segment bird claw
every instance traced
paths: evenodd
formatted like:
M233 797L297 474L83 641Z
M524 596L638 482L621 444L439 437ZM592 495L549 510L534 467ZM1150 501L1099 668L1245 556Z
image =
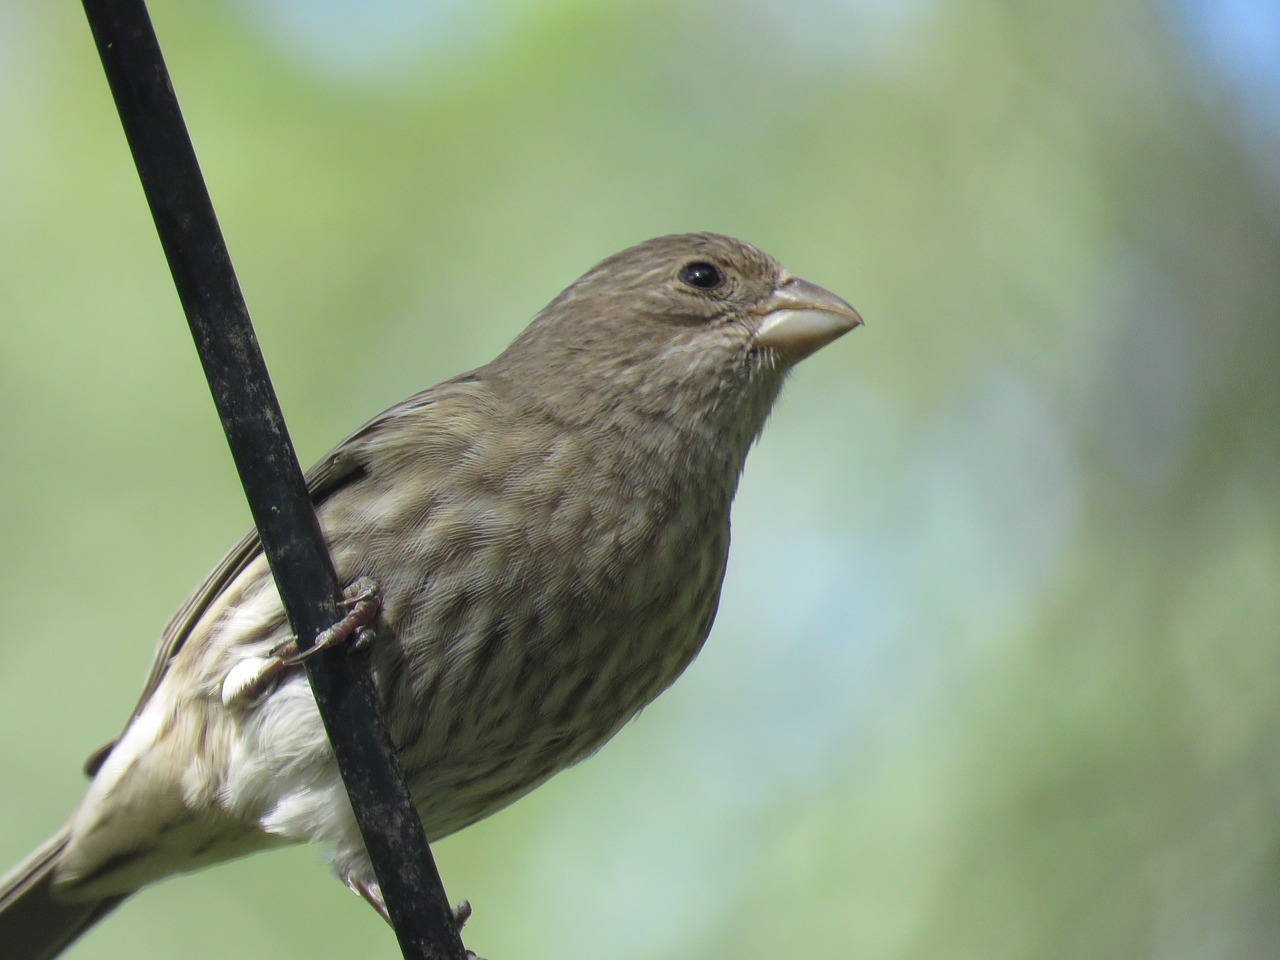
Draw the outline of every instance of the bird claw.
M459 901L452 911L452 918L456 929L460 932L472 915L473 910L471 905L468 900L464 899Z
M460 935L464 926L472 914L472 907L468 900L464 899L459 901L452 911L452 917L457 931ZM464 960L486 960L467 948L464 954Z

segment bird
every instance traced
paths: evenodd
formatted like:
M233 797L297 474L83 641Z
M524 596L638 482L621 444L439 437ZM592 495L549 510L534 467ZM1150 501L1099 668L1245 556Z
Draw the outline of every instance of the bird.
M393 405L349 436L307 473L308 488L341 581L354 585L372 628L365 645L380 704L428 839L434 842L499 810L598 749L677 678L704 645L716 614L729 551L731 505L748 452L764 426L788 374L799 361L863 323L851 305L747 243L714 232L659 236L604 259L555 297L495 360ZM327 850L333 873L386 917L378 888L257 536L252 531L234 547L167 625L138 705L120 735L89 760L89 790L62 829L0 881L0 941L9 960L49 960L127 897L162 878L285 844L314 841Z

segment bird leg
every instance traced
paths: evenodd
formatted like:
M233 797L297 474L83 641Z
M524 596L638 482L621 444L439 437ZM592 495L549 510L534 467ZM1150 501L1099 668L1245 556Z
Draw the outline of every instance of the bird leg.
M341 878L347 887L363 899L390 925L392 922L379 886L377 881L351 871L343 871Z

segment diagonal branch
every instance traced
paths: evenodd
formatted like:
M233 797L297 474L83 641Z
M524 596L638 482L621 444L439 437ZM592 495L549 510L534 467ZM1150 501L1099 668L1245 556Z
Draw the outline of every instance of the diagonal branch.
M267 557L301 651L310 648L317 634L339 620L340 589L266 367L143 0L82 0L170 269L193 335ZM372 680L357 658L327 654L306 659L307 672L404 955L411 960L463 960L463 947L436 867L380 716Z

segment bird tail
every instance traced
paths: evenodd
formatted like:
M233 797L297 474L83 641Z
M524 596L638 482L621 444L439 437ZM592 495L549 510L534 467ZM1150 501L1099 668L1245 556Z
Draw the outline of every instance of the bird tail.
M81 902L63 902L54 895L52 885L54 868L70 834L65 827L0 880L0 952L6 960L50 960L55 957L123 900L124 896Z

